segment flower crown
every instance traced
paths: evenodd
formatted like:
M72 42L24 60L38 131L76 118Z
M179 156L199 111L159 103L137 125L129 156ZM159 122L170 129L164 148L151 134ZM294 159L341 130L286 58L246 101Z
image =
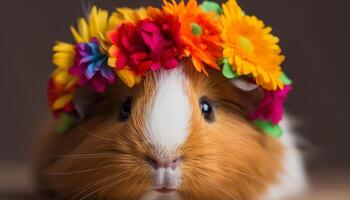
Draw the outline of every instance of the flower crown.
M229 0L221 6L213 1L205 1L200 5L194 0L189 0L187 4L182 0L178 3L173 0L169 2L164 0L162 9L151 7L135 9L125 8L118 8L111 13L93 6L87 19L81 17L78 21L78 29L71 27L71 31L75 40L74 44L59 42L53 47L53 63L57 66L49 81L49 100L50 106L55 116L61 116L64 125L61 131L67 130L69 119L66 115L75 112L73 101L78 87L88 86L93 90L100 93L105 92L107 85L115 83L117 75L129 88L139 83L147 71L156 71L163 68L169 70L177 67L180 60L184 58L190 58L196 70L208 76L207 68L212 68L221 72L227 79L235 79L242 76L248 77L264 90L264 99L248 117L255 124L269 134L276 137L281 136L282 131L278 124L282 118L284 102L288 93L291 89L291 82L282 71L281 66L284 58L278 45L279 39L271 34L272 29L256 17L245 14L235 0Z

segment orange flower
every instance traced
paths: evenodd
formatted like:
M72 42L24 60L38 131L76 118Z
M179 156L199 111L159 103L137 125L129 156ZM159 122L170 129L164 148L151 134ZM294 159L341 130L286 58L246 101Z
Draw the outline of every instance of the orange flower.
M204 72L207 76L208 74L205 68L205 64L215 69L221 69L217 64L220 57L222 57L222 43L220 35L220 30L218 26L219 20L215 13L207 13L201 10L200 6L197 4L196 0L190 0L186 5L183 0L178 4L173 0L170 2L164 1L163 11L167 13L178 17L178 19L181 23L180 31L181 41L183 45L183 49L182 56L191 57L193 64L197 71Z

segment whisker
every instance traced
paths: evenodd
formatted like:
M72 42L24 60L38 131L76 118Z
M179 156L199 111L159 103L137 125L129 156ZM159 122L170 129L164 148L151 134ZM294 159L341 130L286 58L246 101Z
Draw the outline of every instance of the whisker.
M131 178L135 178L137 177L133 177L129 176L130 177L123 177L125 178L117 181L121 182L128 182ZM135 187L134 190L133 189L132 191L130 186L125 192L125 194L127 194L135 192ZM138 179L139 180L143 180L145 176L145 175L140 176L142 177L138 176L137 175Z
M101 184L99 183L104 183L105 181L109 181L111 179L115 177L115 175L111 175L106 177L105 177L97 180L91 183L86 185L81 188L76 189L68 193L55 198L54 200L58 200L73 194L74 193L80 190L82 190L82 191L78 193L75 197L85 190L95 186L96 185Z
M239 171L234 169L230 169L232 172L242 175L255 180L258 181L262 182L263 183L267 183L267 181L263 179L256 177L255 177L252 175L248 174L244 172Z
M125 174L127 173L125 172L123 173L110 176L107 177L99 180L100 181L95 181L94 183L90 184L87 185L80 189L81 191L78 193L72 198L73 200L78 197L85 191L86 191L93 187L108 181L110 181L124 175ZM117 183L119 183L118 181Z
M92 184L90 184L82 188L81 191L77 193L77 194L72 197L72 200L73 200L84 194L85 191L87 191L92 188L101 184L107 183L115 178L117 176L110 176L107 178L105 178L99 181L97 181ZM98 186L97 189L95 191L100 189ZM93 194L94 192L90 193L88 194Z
M116 144L115 141L110 138L98 135L95 134L90 132L91 131L88 131L80 126L78 126L76 127L85 133L96 138L101 139L108 142L112 142L112 144Z
M100 153L98 154L75 154L59 155L52 155L52 157L57 158L100 158L109 157L113 157L114 155L110 153L106 154L108 153Z
M67 172L47 172L43 174L50 175L66 175L79 174L95 171L102 169L104 169L112 167L118 165L116 164L112 164L114 165L110 165L97 168L87 169L79 171Z
M236 198L232 195L234 194L232 194L228 191L226 190L228 189L223 188L221 185L215 184L217 189L224 193L225 194L230 197L231 200L234 200Z
M111 186L109 187L108 187L105 189L99 192L101 192L102 193L107 191L117 184L118 183L114 183L109 185Z
M80 199L81 200L83 200L91 196L96 193L106 190L107 190L113 187L116 183L110 183L109 185L105 186L95 190L95 191L92 192Z

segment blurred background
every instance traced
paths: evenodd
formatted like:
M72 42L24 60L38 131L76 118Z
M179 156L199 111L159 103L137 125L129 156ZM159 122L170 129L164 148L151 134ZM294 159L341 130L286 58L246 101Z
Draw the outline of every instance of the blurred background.
M349 78L350 70L349 57L350 37L349 13L350 1L342 0L239 0L240 4L247 13L253 13L274 28L272 32L280 38L283 51L287 58L283 66L285 70L294 81L294 88L287 103L287 109L299 122L298 132L305 140L303 146L308 162L308 168L311 175L312 191L310 197L302 199L326 199L341 200L350 199L347 193L350 185L350 130L349 125L350 101ZM137 7L144 5L160 5L162 0L92 0L88 1L74 0L0 0L0 88L1 93L0 106L0 199L29 199L29 197L18 195L20 190L25 195L30 195L33 187L30 174L32 143L34 137L43 129L45 121L51 117L48 109L46 96L47 82L49 75L54 69L51 63L51 49L55 41L72 41L68 26L76 24L76 19L84 14L82 5L87 5L92 2L106 9L111 10L118 6L126 6Z

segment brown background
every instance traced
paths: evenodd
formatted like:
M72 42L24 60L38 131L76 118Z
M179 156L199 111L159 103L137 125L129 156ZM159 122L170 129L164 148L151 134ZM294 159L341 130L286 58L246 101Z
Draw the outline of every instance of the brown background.
M349 115L350 111L349 77L350 69L349 62L350 32L349 13L350 1L340 0L239 0L240 4L249 13L253 13L264 20L268 24L274 27L274 33L280 37L282 47L287 58L284 68L294 81L294 90L289 99L287 105L288 111L303 122L299 132L309 141L308 148L309 154L314 167L350 168L350 148ZM0 104L0 161L10 161L22 163L30 161L31 140L40 128L40 124L48 117L52 117L48 113L46 97L47 78L53 69L51 62L51 48L56 40L71 41L69 25L75 24L77 18L83 14L80 0L0 0L0 89L1 93ZM137 6L153 4L158 6L161 1L111 0L100 0L94 2L107 10L117 6Z

